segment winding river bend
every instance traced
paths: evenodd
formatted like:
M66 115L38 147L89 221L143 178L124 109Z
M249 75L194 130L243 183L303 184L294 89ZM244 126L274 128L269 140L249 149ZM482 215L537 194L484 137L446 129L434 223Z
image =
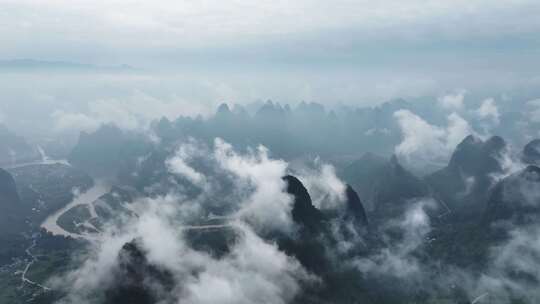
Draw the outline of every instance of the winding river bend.
M59 226L57 222L60 216L72 208L81 205L87 205L89 208L89 210L94 210L91 202L93 202L103 195L109 192L111 188L108 184L100 180L96 180L94 186L86 191L75 196L73 200L67 205L53 214L48 217L40 226L54 235L58 235L62 236L75 238L80 239L91 239L93 236L85 234L80 234L72 233L66 230Z
M70 237L77 239L95 240L99 235L85 234L78 234L67 231L58 225L58 219L66 212L72 208L81 205L87 205L89 210L93 216L96 216L92 203L103 195L107 193L111 190L111 186L103 181L97 180L92 188L74 197L74 199L67 205L48 217L41 225L42 228L55 235ZM209 230L227 228L232 226L229 224L215 224L211 225L198 225L192 226L188 225L178 227L183 230Z

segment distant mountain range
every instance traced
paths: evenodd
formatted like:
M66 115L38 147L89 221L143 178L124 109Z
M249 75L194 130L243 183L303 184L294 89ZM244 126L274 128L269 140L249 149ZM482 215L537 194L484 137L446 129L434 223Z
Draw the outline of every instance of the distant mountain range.
M499 136L484 138L472 135L465 137L455 148L447 164L425 175L415 175L397 156L385 154L399 139L399 131L393 123L392 112L410 105L401 99L378 107L340 112L326 112L321 104L303 103L293 108L269 101L250 114L247 108L221 105L210 119L181 117L173 121L164 118L154 122L150 128L151 136L121 129L114 125L103 125L93 133L81 133L78 143L69 154L70 165L36 165L0 170L0 229L0 239L18 244L20 240L11 237L31 233L47 215L67 204L73 197L72 188L89 189L93 179L84 172L111 178L115 185L88 206L75 206L59 217L58 225L72 233L98 233L112 222L138 218L137 209L145 200L179 194L178 205L194 201L203 209L195 221L228 223L236 205L235 175L213 164L212 151L206 150L218 136L240 150L263 143L273 159L282 159L290 165L282 180L292 204L286 211L292 220L293 232L285 232L273 226L256 232L259 237L298 262L310 273L317 276L317 284L304 286L295 303L469 303L467 287L445 279L461 280L461 272L456 278L445 275L457 269L481 277L489 270L486 265L492 261L491 250L512 237L512 231L537 224L540 214L540 141L532 140L516 155L509 154L511 144ZM116 267L110 274L111 284L102 290L104 303L154 303L163 293L170 294L175 283L167 267L154 264L144 247L131 235L118 246ZM312 199L307 178L295 172L294 163L309 160L319 153L334 166L345 187L341 203L332 209L318 208ZM227 255L238 237L237 230L227 225L215 225L221 228L185 233L186 243L217 259ZM173 174L167 161L178 153L178 143L193 143L195 151L189 165L206 177L211 177L211 187L206 189L183 174ZM4 128L0 151L32 155L33 148L21 138ZM0 251L0 260L8 262L29 247L20 246L19 251L9 250ZM253 216L246 212L246 226ZM45 253L44 261L56 255ZM410 278L399 271L415 273ZM91 223L95 229L91 230L84 223ZM198 154L211 155L199 159ZM437 300L427 301L435 295Z
M490 193L486 208L485 219L490 223L498 221L508 221L518 225L523 225L537 223L540 218L540 168L534 165L530 165L524 169L505 178L498 183L496 185Z
M262 237L296 260L308 271L316 275L323 284L305 287L294 303L350 303L350 299L359 300L363 303L399 303L400 299L421 304L425 296L421 291L432 283L423 281L424 286L417 282L393 278L391 273L375 274L359 271L353 264L341 263L351 257L360 260L381 258L380 252L394 258L395 250L410 247L408 235L394 226L405 218L410 225L422 218L422 214L413 214L411 219L406 218L419 200L426 199L436 203L437 213L427 212L432 230L421 236L418 247L410 254L432 272L429 279L438 280L445 272L462 265L473 265L479 268L488 260L488 249L507 238L509 229L536 223L540 215L540 168L532 164L507 176L502 161L508 147L506 140L496 136L486 139L468 135L456 148L447 166L424 177L415 176L404 167L395 156L388 158L369 153L339 169L339 173L347 184L343 209L328 211L316 208L309 192L299 177L291 175L283 177L287 186L286 191L294 199L290 214L295 226L295 233L289 235L280 231L263 232ZM138 197L161 195L172 189L181 189L187 198L198 193L188 186L188 181L170 176L164 163L173 150L173 140L158 146L150 145L143 139L108 125L95 133L83 135L71 158L74 165L88 168L97 167L118 167L121 187L116 187L93 203L97 215L96 222L131 216L136 217L124 204ZM5 171L0 169L0 223L8 223L14 233L24 231L29 223L38 223L44 216L67 202L72 195L70 189L77 185L88 188L92 180L80 170L59 165L26 167ZM174 286L172 275L167 269L152 264L145 250L135 238L122 245L117 257L119 263L111 274L112 282L104 291L104 303L152 303L164 293L171 293ZM224 254L234 242L234 229L211 231L186 237L211 254ZM531 151L536 141L532 141L521 153L529 161L534 155ZM448 297L462 301L466 298L462 290L455 294L450 290ZM221 120L231 114L228 109L222 107ZM172 123L164 121L160 128L170 128ZM74 223L82 221L75 217L67 219ZM38 209L43 213L31 212L29 208ZM153 186L159 183L163 189Z

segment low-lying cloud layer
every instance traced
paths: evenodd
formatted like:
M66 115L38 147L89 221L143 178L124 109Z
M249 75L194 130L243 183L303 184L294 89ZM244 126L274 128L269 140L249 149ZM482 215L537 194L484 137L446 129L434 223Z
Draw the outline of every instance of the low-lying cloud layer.
M92 303L91 299L116 283L112 281L119 262L119 255L123 245L134 240L145 253L149 263L173 274L175 285L170 294L158 295L164 299L172 299L176 302L191 303L251 303L255 302L276 303L287 303L299 292L301 283L314 280L296 260L279 251L276 245L263 240L248 226L239 222L231 223L229 228L237 232L238 238L228 254L220 258L216 258L207 253L190 248L183 235L182 222L178 220L176 210L179 202L159 199L142 201L146 210L123 226L109 230L94 244L93 251L80 268L69 273L65 276L51 281L53 287L67 291L67 297L59 303Z
M210 145L189 138L177 146L165 162L165 169L203 191L193 197L184 196L181 185L162 195L140 198L129 207L137 216L124 215L109 226L90 247L89 255L83 257L79 268L51 280L49 285L66 292L66 296L60 303L92 303L91 298L105 296L102 292L115 284L114 277L122 266L122 246L133 241L144 253L150 265L173 276L172 286L165 290L152 284L146 286L165 301L188 303L290 303L304 291L304 287L321 283L321 279L305 269L298 260L278 249L277 245L264 237L269 233L279 232L294 238L296 228L291 218L292 199L286 192L282 176L292 171L300 176L318 208L322 210L339 210L344 202L344 182L336 177L334 168L317 160L312 163L298 166L271 157L269 151L263 146L240 151L218 138ZM411 199L403 215L385 221L377 229L379 241L370 243L363 235L350 230L347 238L339 226L348 228L348 222L339 217L329 222L335 241L331 244L324 240L319 240L326 246L324 256L339 269L350 269L366 278L365 284L387 280L401 284L402 292L423 292L427 296L437 298L464 296L471 301L485 298L495 303L507 303L512 299L526 299L533 302L540 297L534 290L534 285L540 278L537 268L540 251L537 225L520 226L510 223L508 238L488 247L479 241L477 250L488 249L486 265L481 271L447 262L443 256L431 260L427 254L438 241L433 235L440 227L439 218L432 215L439 204L434 198L420 197ZM221 256L202 250L193 248L187 237L187 232L199 229L201 233L233 233L236 239L229 243L230 249ZM211 228L221 232L205 232L204 222L210 209L220 204L228 207L222 218L225 222ZM531 205L538 197L538 188L526 183L514 190L532 199ZM374 247L363 253L357 253L353 248L366 248L367 243ZM471 242L464 237L463 242Z
M209 254L191 249L185 242L182 229L184 212L180 211L189 202L183 203L180 197L169 196L165 198L144 199L137 203L144 205L137 217L130 220L126 225L110 228L95 245L95 252L79 269L67 275L70 291L66 302L82 302L89 301L88 296L113 283L108 281L117 266L120 250L125 243L136 240L147 254L149 263L172 272L178 284L173 292L178 301L185 301L189 303L214 303L218 301L228 303L249 303L256 301L283 303L291 299L299 289L297 280L306 277L298 263L277 250L274 245L264 242L247 226L238 222L229 224L241 236L226 257L220 259L212 258ZM217 142L217 154L225 165L247 183L258 181L257 169L250 167L259 163L267 163L267 159L258 162L236 156L225 143ZM185 164L184 160L194 147L181 146L174 158L167 163L174 174L181 174L199 186L205 182L204 176ZM259 200L252 202L249 195L242 204L257 203L269 203L260 200L264 194L279 194L281 189L277 189L277 193L270 193L265 184L255 185L254 196ZM222 291L219 293L207 293L208 288ZM64 281L61 278L58 284L62 287ZM261 193L257 186L265 187Z
M121 219L109 224L107 228L91 246L90 254L85 257L81 267L63 276L51 280L51 286L67 292L67 296L59 303L90 303L93 296L103 296L102 292L115 283L111 280L122 261L119 256L125 243L134 241L145 251L149 264L173 274L175 287L159 297L185 303L289 303L300 291L302 285L316 282L317 278L305 270L296 259L278 250L277 245L261 238L261 234L279 231L293 236L295 228L291 218L292 198L285 190L286 184L282 178L288 171L288 165L285 161L271 158L263 146L240 153L229 144L217 138L211 147L191 139L177 146L175 151L166 161L166 167L171 173L185 178L190 183L204 191L199 195L189 198L172 188L169 193L152 198L140 198L128 207L138 216L118 215ZM193 249L186 240L186 230L201 230L202 234L207 228L203 225L197 227L194 222L204 220L208 214L209 201L213 204L228 205L225 224L212 228L233 232L236 239L226 255L218 258L207 252ZM342 183L335 175L334 169L323 163L312 181L321 196L327 196L323 192L343 191ZM222 197L224 187L230 187Z

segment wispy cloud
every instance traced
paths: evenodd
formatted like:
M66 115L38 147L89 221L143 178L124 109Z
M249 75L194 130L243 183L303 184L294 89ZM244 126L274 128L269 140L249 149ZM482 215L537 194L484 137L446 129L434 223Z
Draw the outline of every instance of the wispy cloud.
M455 112L447 116L447 125L443 127L430 124L419 116L407 110L400 110L394 113L394 115L400 127L402 134L402 140L400 144L395 147L395 153L408 159L416 159L420 161L436 161L447 160L449 156L458 144L467 136L475 133L467 121Z

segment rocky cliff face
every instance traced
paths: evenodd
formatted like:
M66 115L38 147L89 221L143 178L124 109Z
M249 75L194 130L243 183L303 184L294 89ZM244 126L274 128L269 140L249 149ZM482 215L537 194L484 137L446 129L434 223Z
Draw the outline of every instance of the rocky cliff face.
M363 205L356 191L348 184L346 187L346 209L345 218L352 221L356 226L360 227L364 227L364 228L368 226L368 219Z
M15 181L10 173L0 168L0 234L9 234L22 231L24 224L24 219L25 209L20 200L15 182Z
M0 200L3 202L15 205L20 203L19 195L18 195L16 186L15 181L10 173L0 168Z
M507 146L505 142L502 138L495 136L485 141L471 135L466 138L459 144L454 152L448 165L444 168L426 177L427 181L436 192L439 197L452 211L457 218L467 217L480 218L485 209L488 196L489 190L494 184L494 177L503 173L504 169L501 164L501 160L506 152Z
M17 185L20 196L21 202L25 207L26 212L25 216L37 227L50 214L68 204L74 198L73 190L77 189L82 193L93 185L93 179L84 172L68 165L62 164L37 164L9 169L10 174L12 175Z
M287 192L294 197L294 202L292 210L292 218L294 222L312 231L318 231L322 229L323 216L321 212L313 206L312 200L307 190L301 182L295 176L288 175L283 178L287 184Z
M115 283L105 291L105 304L152 304L161 299L163 294L171 291L174 286L174 282L172 274L150 263L149 262L143 249L142 249L135 239L123 246L117 258L119 261L118 265L113 274Z
M345 168L342 175L345 180L357 189L372 216L381 219L400 216L408 206L408 201L414 198L428 196L430 192L427 184L419 178L411 173L401 165L395 156L388 160L382 157L372 154L366 154L361 158Z
M484 219L489 223L493 223L499 221L508 221L514 224L523 225L537 222L540 217L540 168L536 166L531 165L523 170L505 178L496 185L490 195L488 202Z
M522 161L525 163L535 165L540 165L540 139L535 139L528 143L524 148L522 152Z

